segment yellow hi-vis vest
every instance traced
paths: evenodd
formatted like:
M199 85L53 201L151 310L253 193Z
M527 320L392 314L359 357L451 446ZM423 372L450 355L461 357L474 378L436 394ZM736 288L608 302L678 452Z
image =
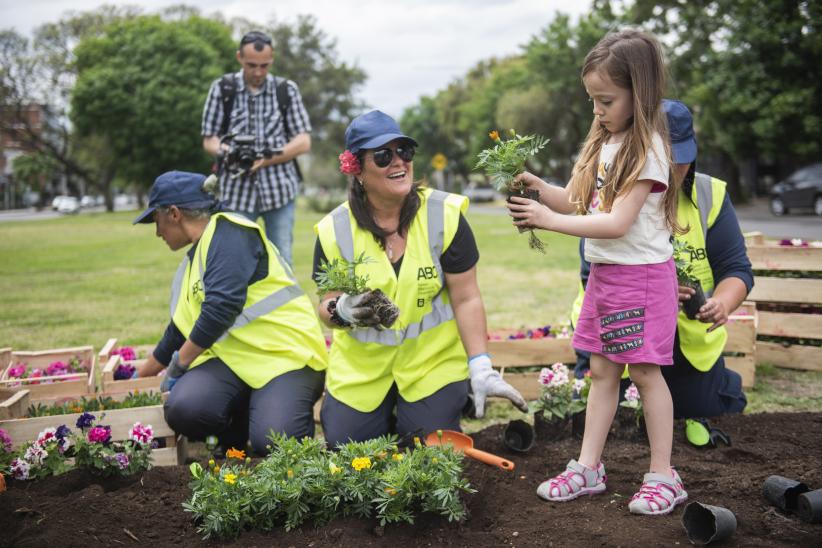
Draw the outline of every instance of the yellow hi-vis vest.
M689 262L694 265L693 274L700 282L707 298L713 294L715 282L706 251L706 237L708 229L713 225L719 213L725 197L726 182L697 172L693 185L690 199L680 191L677 218L680 224L691 227L685 235L676 236L679 240L691 245L694 250L690 255ZM706 332L708 324L695 319L690 321L680 309L677 324L680 348L684 356L697 370L705 372L711 369L723 351L728 335L724 325L709 333Z
M401 396L407 401L417 401L432 394L446 385L468 378L467 358L458 330L440 262L440 256L454 238L459 222L460 213L466 210L468 203L465 197L425 188L421 193L421 206L408 231L406 248L398 277L388 258L371 233L359 227L346 202L322 219L314 228L328 262L340 257L350 262L362 253L374 260L357 268L357 275L368 275L368 286L373 289L379 288L399 307L400 315L394 325L381 331L373 328L334 329L326 381L327 390L334 398L361 412L369 412L377 408L395 382Z
M216 356L251 388L258 389L281 374L308 366L319 371L327 368L327 353L324 339L314 307L297 283L290 269L256 223L236 214L218 213L211 217L198 243L192 261L185 256L175 276L170 307L173 322L183 335L188 338L200 314L202 304L207 296L202 282L207 266L208 250L219 219L257 230L263 243L268 259L268 273L266 277L248 286L245 306L233 324L216 342L193 361L190 367L194 367Z

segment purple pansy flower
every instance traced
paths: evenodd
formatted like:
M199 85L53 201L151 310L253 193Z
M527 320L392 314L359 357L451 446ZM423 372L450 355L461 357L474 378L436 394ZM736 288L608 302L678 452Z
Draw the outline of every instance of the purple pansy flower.
M129 458L126 454L122 453L117 453L114 458L117 462L120 469L126 469L129 465Z
M76 426L78 429L82 429L89 428L92 424L96 417L89 413L85 412L77 419Z
M117 366L114 372L114 380L124 380L131 379L136 369L133 365L126 363L122 363Z

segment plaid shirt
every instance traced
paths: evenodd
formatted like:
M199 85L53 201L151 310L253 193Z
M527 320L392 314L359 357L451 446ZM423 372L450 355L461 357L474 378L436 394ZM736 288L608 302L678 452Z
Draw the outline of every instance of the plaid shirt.
M247 89L241 71L235 73L236 93L229 125L229 133L255 135L258 145L265 143L272 147L282 147L297 135L311 132L310 121L298 88L294 82L286 81L291 102L286 114L289 132L286 136L276 96L276 81L269 73L264 84L258 93L254 94ZM251 177L245 176L232 179L224 172L220 179L221 199L227 209L238 211L269 211L286 205L296 197L299 181L293 161L266 167L259 170ZM201 134L205 137L218 135L223 121L223 109L219 79L212 83L203 111Z

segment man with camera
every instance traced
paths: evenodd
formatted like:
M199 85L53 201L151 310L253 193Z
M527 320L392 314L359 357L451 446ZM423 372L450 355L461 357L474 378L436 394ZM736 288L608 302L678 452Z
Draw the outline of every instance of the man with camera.
M270 75L269 70L273 61L272 39L262 32L252 31L242 37L236 57L242 68L239 72L224 75L212 84L203 110L202 131L204 149L218 160L221 198L227 209L241 213L253 221L263 217L266 235L290 265L296 197L301 176L295 158L311 149L311 125L297 85L292 81Z

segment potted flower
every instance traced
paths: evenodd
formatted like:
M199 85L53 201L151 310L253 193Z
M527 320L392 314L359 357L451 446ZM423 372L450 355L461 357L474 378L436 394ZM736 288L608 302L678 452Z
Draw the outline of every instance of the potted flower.
M380 320L380 325L385 328L392 327L399 315L399 309L380 289L372 290L368 287L368 276L361 276L356 273L356 267L375 261L370 257L366 257L364 253L350 262L342 258L336 258L331 261L322 261L317 277L318 293L321 297L331 291L338 291L351 295L370 293L359 306L371 306L376 310Z
M496 130L490 132L489 136L496 144L491 148L485 149L478 154L478 159L475 169L483 169L490 180L491 185L498 191L507 193L509 197L514 196L519 196L539 201L539 193L535 190L528 190L520 183L514 181L515 177L525 170L526 161L547 145L548 140L542 136L532 135L523 136L516 134L515 130L510 129L508 138L503 140ZM544 244L535 234L533 229L520 228L520 232L529 231L529 247L544 252Z
M640 394L635 384L632 382L624 392L624 400L620 402L617 415L618 435L627 439L634 440L645 436L645 427L644 412Z
M674 247L673 255L676 267L678 281L680 285L689 287L695 290L695 294L690 299L683 301L682 305L683 311L688 319L695 319L699 310L706 302L706 298L700 282L693 272L694 264L690 261L690 257L695 253L695 249L690 244L674 239L673 245Z
M555 363L549 368L542 368L538 380L541 386L541 392L539 397L532 405L535 432L538 439L549 440L561 439L571 434L570 426L572 417L585 409L585 402L578 398L574 399L575 391L575 382L570 378L568 369L563 363Z

